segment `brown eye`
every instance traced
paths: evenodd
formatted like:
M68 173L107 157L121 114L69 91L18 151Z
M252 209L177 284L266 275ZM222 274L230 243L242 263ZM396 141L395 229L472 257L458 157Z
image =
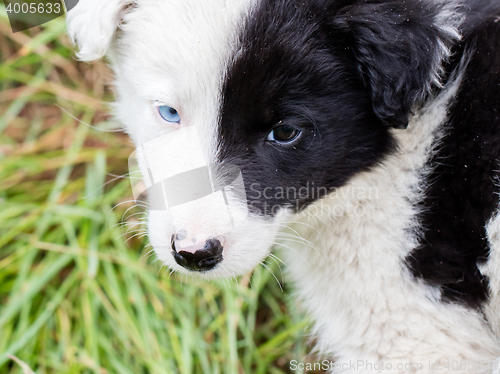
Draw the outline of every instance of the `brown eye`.
M268 141L273 141L277 142L286 143L290 142L297 138L301 131L296 129L293 127L286 125L281 125L274 128L269 134L267 138Z

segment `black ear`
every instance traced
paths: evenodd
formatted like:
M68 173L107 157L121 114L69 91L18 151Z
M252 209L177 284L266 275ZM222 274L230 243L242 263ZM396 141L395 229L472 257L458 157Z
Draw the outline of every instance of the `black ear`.
M344 48L350 52L359 75L371 93L374 112L385 125L397 128L407 128L410 111L414 106L423 101L434 85L439 86L443 63L449 55L449 47L454 39L459 37L455 27L458 22L457 13L437 6L439 0L431 0L426 6L425 1L388 1L382 2L368 0L359 5L352 5L339 10L334 19L334 35L338 35L345 44Z

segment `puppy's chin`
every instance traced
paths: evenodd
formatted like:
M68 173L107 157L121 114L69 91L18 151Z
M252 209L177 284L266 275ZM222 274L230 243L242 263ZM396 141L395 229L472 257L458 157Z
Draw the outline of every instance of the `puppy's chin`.
M207 271L192 271L177 264L172 253L171 239L175 231L168 217L168 213L164 211L152 211L148 214L148 234L150 242L159 260L167 267L181 274L209 280L231 278L247 274L263 261L270 252L279 229L287 219L287 214L283 213L276 216L272 219L251 215L242 223L222 236L223 248L222 254L223 260L212 269Z

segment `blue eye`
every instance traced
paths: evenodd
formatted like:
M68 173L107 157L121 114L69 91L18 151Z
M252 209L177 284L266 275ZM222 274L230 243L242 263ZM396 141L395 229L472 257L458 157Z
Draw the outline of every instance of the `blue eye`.
M180 116L176 109L173 108L165 105L160 105L162 106L158 106L158 111L161 117L166 121L172 123L180 123Z

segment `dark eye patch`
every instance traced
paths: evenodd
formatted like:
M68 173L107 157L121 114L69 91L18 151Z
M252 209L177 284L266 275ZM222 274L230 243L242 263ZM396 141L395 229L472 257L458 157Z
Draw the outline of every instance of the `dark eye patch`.
M241 169L250 212L272 217L282 206L299 210L321 197L328 191L343 185L354 175L373 166L393 149L393 138L373 112L371 98L355 68L336 47L326 42L331 36L320 27L321 13L316 21L303 12L288 13L291 7L285 1L263 0L242 32L240 53L230 63L223 83L218 128L218 162L231 163ZM283 190L297 193L282 194ZM290 27L292 17L294 27Z

